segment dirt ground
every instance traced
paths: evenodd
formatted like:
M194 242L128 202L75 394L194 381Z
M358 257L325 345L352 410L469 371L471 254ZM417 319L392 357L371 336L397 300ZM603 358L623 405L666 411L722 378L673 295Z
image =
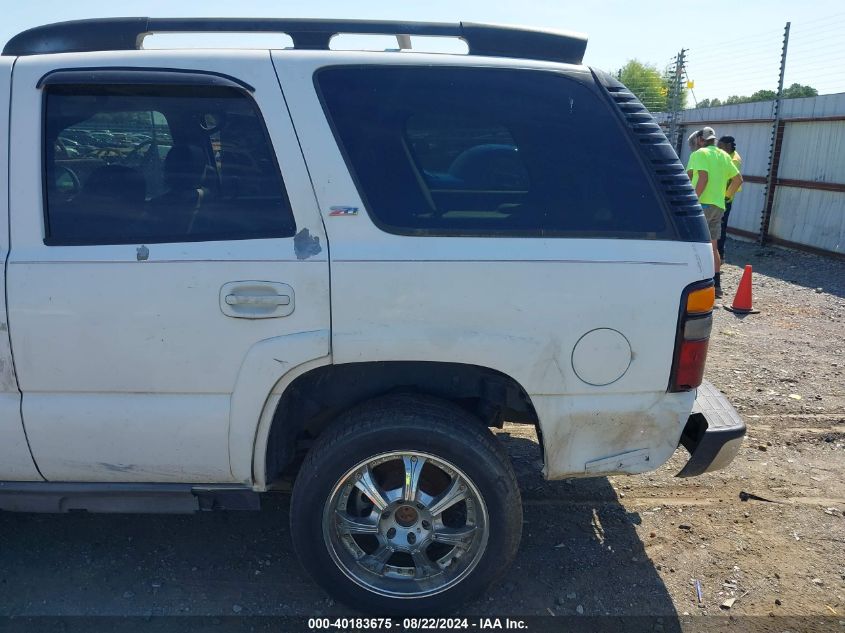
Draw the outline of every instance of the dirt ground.
M513 457L525 501L524 539L511 575L465 610L473 615L650 615L672 619L683 614L732 616L807 615L831 616L830 626L845 630L845 552L845 263L777 248L765 249L731 240L722 280L729 303L745 263L754 265L754 301L761 314L742 317L717 309L706 377L726 393L745 419L750 431L737 459L727 470L693 479L673 478L683 464L683 450L656 472L640 476L544 482L537 471L539 454L533 429L509 424L501 434ZM268 496L261 513L210 513L193 516L0 515L0 615L328 615L352 613L326 597L303 573L293 555L288 530L288 497ZM760 498L741 501L743 491ZM720 605L735 597L729 610Z

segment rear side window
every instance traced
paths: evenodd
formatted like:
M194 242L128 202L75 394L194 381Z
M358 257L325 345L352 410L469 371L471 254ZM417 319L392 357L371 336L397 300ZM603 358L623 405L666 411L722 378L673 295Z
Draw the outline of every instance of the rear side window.
M320 70L315 78L327 113L373 220L384 230L400 234L569 236L600 237L662 238L672 235L661 204L610 105L589 86L557 73L525 70L401 66L397 67L337 67Z
M265 126L251 98L237 89L217 86L57 86L49 87L46 98L45 155L46 230L45 243L52 245L146 243L251 239L294 236L294 220Z

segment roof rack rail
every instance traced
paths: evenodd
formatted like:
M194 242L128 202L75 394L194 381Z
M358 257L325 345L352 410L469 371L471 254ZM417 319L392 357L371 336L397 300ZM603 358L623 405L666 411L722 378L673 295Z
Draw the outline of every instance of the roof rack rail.
M455 37L466 40L471 55L511 57L581 64L588 40L584 35L562 31L529 29L462 22L457 24L420 22L314 19L259 18L163 18L125 17L77 20L55 23L33 28L15 35L3 49L3 55L18 56L57 53L140 49L145 36L155 33L199 33L222 32L259 33L283 33L292 37L295 49L328 50L331 37L340 34L372 34Z

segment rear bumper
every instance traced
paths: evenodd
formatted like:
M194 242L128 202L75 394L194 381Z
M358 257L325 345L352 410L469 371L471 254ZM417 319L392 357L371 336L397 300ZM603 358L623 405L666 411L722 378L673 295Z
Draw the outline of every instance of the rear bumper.
M724 468L729 465L737 454L746 431L745 424L737 412L724 396L712 384L705 380L698 389L694 406L682 434L680 442L690 453L690 459L677 476L682 477L692 477Z

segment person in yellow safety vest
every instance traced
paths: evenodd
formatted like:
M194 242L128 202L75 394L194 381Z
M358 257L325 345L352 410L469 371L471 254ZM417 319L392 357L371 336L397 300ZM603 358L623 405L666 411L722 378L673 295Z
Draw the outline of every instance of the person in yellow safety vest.
M725 207L725 197L732 198L742 183L742 176L728 154L716 146L716 136L713 128L705 127L692 133L688 139L689 145L692 152L687 165L687 172L703 210L710 234L714 264L714 281L716 298L722 298L722 291L720 281L721 258L716 244L721 234L721 222ZM729 183L726 193L725 182Z
M718 139L717 147L728 153L733 163L741 173L742 159L740 155L736 150L736 144L734 136L723 136ZM721 231L721 235L717 243L718 251L722 260L724 260L724 253L728 221L729 216L735 195L730 197L727 196L727 183L726 185L725 211L722 216ZM741 185L735 193L739 193L742 189Z

